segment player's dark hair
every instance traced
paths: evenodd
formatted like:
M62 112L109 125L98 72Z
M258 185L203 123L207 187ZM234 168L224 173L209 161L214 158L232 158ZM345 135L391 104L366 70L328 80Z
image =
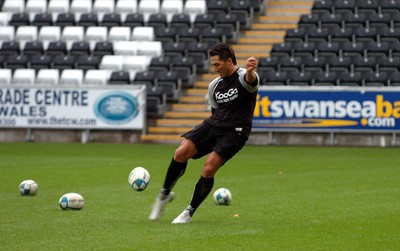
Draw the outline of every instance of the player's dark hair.
M231 58L234 65L238 65L237 64L235 53L233 49L231 47L224 43L219 43L209 50L209 53L210 57L215 56L219 56L219 59L225 62L230 58Z

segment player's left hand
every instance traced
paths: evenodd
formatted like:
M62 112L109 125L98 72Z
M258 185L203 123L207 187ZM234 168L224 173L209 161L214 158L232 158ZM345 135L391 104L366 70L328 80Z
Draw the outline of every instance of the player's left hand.
M258 60L254 57L249 57L246 62L246 68L248 72L252 72L256 70L258 64Z

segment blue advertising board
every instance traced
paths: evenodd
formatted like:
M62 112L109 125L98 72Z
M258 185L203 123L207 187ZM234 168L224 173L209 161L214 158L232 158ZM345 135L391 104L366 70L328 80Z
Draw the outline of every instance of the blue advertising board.
M268 87L262 86L259 90L253 121L253 130L258 131L283 130L286 131L357 131L364 132L368 131L391 132L400 132L400 88L362 88L314 87L296 88Z

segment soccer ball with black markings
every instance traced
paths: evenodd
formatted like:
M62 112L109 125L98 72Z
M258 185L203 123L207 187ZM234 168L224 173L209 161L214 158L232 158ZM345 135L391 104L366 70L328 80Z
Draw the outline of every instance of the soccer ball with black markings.
M75 193L68 193L63 195L62 195L60 199L59 200L59 205L61 209L66 210L70 209L73 210L79 210L83 208L85 203L84 199L81 194Z

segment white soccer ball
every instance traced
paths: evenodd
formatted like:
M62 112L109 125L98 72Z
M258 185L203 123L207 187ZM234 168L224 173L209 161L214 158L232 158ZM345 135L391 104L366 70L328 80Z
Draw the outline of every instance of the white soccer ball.
M146 189L150 181L150 175L148 171L145 168L141 167L135 167L130 173L128 179L128 181L130 185L134 190L138 191L142 191Z
M38 189L38 185L35 181L31 180L25 180L21 182L19 186L19 190L20 194L24 196L27 195L34 195L37 193Z
M61 209L65 210L70 209L75 210L79 210L83 208L84 206L84 199L80 194L76 193L66 193L68 194L64 194L59 200L59 205Z
M226 188L220 188L216 190L213 195L214 201L219 205L229 205L232 201L232 195L230 191Z

